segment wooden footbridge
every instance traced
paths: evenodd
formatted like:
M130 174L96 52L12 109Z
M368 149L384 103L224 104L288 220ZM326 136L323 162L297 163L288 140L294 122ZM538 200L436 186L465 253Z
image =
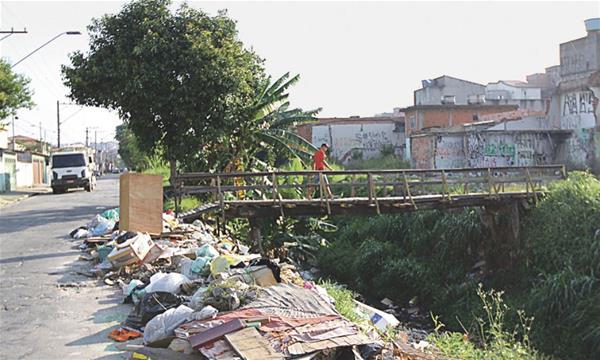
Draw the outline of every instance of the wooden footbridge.
M390 170L301 171L225 173L180 173L175 178L176 210L180 218L187 221L192 220L207 212L220 213L223 220L230 218L249 218L291 216L311 216L347 214L360 215L407 212L428 209L441 209L477 206L493 206L513 203L520 200L535 199L546 190L547 183L566 178L565 165L545 165L542 166L416 170L412 169ZM179 211L182 198L195 195L205 201L205 205L184 213ZM328 195L328 187L333 194L333 198Z

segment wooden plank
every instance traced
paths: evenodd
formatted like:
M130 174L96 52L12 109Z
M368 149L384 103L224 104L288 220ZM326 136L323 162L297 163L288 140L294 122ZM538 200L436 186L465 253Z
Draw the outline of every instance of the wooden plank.
M225 338L238 354L245 360L275 360L284 359L283 355L275 351L271 346L259 333L255 328L250 327L225 335Z

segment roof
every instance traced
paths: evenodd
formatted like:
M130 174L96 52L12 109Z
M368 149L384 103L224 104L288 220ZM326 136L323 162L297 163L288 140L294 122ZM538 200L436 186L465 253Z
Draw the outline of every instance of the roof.
M15 137L14 135L14 139L17 143L18 141L25 142L38 142L39 140L37 139L22 135L16 135ZM12 141L13 137L8 137L10 138L8 139Z
M335 117L331 118L318 118L318 122L306 123L306 125L312 125L335 124L350 124L373 123L389 123L404 122L404 116L398 117L391 117L386 116L382 117L357 117L339 118ZM303 123L299 125L304 125Z
M468 83L481 86L484 87L485 85L471 81L462 79L455 77L447 75L443 75L439 77L432 80L437 80L446 77L446 78L450 78L456 80L457 80Z
M515 134L538 133L554 135L561 135L566 136L573 133L573 130L561 129L550 129L528 130L469 130L465 129L462 131L436 131L420 132L415 134L411 134L410 138L424 137L428 137L446 135L457 135L471 133L474 131L481 134L487 133L488 134L506 134L508 135Z
M492 84L496 84L503 83L510 86L514 87L523 88L540 88L540 86L534 85L527 82L522 81L518 80L498 80L500 81L493 83L489 83Z
M502 109L498 112L504 112L501 110L505 109L509 111L518 109L518 105L508 104L500 104L502 105L494 104L462 104L458 105L454 104L436 104L434 105L415 105L411 106L401 109L401 111L406 112L416 110L439 109L490 109L488 108Z
M545 111L538 111L530 109L518 109L513 111L501 112L497 113L480 115L479 117L480 121L492 121L513 120L517 120L529 116L541 116L545 115Z

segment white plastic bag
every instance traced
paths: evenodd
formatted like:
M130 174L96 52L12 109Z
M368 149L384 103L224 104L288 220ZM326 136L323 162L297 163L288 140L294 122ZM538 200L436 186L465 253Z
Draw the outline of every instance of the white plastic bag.
M154 317L147 323L144 329L144 344L148 344L168 337L174 334L174 330L182 324L188 321L188 317L193 311L192 309L184 305L180 305L179 307L170 309L165 312Z
M193 312L193 313L189 315L188 320L202 320L215 318L219 311L215 308L209 305L207 305L199 311Z
M160 291L165 292L169 292L177 295L180 291L180 286L191 281L184 275L177 273L164 273L160 272L153 275L150 279L150 283L145 289L146 293L156 292Z

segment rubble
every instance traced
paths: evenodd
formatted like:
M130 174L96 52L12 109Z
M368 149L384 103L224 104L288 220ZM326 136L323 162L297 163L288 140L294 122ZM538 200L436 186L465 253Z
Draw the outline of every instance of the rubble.
M123 294L123 301L135 306L120 328L113 331L110 336L117 341L125 341L139 333L145 345L159 348L169 353L168 358L183 358L193 354L211 359L279 359L318 355L325 357L336 353L343 358L369 359L416 358L397 354L407 352L405 346L418 355L416 347L429 349L423 337L415 338L400 331L398 338L390 342L384 335L389 329L398 327L399 321L391 314L358 302L355 309L368 325L352 323L336 311L334 301L324 289L313 282L319 270L299 271L294 264L284 263L277 259L268 259L250 252L250 248L225 235L216 236L216 231L208 224L198 221L191 224L180 224L171 213L163 214L163 233L157 234L118 230L119 209L110 209L95 217L90 223L71 232L70 236L81 241L82 257L92 265L89 272L109 285L119 286ZM140 355L150 348L130 345L123 348ZM396 308L388 298L382 302L390 309ZM408 345L410 338L416 346Z

